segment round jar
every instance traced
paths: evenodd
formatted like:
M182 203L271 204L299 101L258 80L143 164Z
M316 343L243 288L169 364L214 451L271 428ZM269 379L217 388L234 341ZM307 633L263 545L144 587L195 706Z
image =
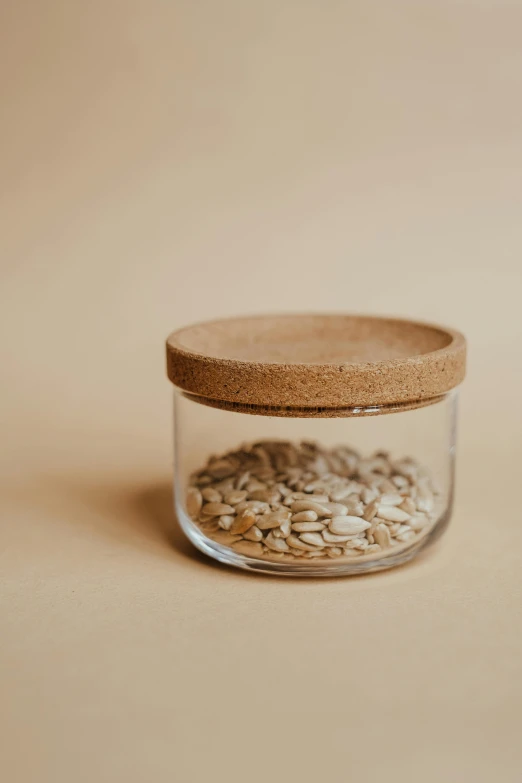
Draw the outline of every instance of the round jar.
M440 535L450 519L453 498L457 403L457 388L465 374L465 339L452 329L405 320L347 315L284 315L237 318L203 323L176 331L167 340L168 375L174 386L175 508L182 530L198 549L223 563L260 572L307 576L348 575L388 568L408 561Z

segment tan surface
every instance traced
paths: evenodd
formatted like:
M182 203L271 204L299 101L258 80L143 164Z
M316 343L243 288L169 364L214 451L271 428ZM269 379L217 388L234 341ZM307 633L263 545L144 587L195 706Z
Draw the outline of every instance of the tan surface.
M520 4L501 0L399 2L180 2L95 0L88 3L31 0L2 6L2 232L2 488L0 648L1 778L10 783L111 783L296 780L515 783L521 776L520 724L522 687L520 474L521 447L520 174L522 170ZM455 325L470 338L470 365L462 400L457 507L453 524L438 548L405 569L354 580L296 582L245 576L206 563L179 539L168 545L171 387L164 375L164 337L188 322L232 314L303 309L391 313Z
M213 400L239 404L269 406L323 406L327 407L393 405L434 398L458 386L464 378L466 353L465 338L454 330L403 320L349 315L287 314L222 319L186 327L171 334L167 341L167 374L174 384L187 391Z

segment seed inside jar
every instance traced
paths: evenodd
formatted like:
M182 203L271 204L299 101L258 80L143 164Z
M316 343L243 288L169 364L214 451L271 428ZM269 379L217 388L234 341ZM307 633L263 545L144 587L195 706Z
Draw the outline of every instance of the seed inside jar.
M262 559L311 561L360 557L371 559L388 556L398 547L408 547L431 529L438 519L441 500L427 471L411 457L395 460L386 451L363 457L347 445L329 449L308 441L297 443L269 440L243 445L238 449L210 459L206 465L192 476L186 499L186 511L208 538L245 556Z

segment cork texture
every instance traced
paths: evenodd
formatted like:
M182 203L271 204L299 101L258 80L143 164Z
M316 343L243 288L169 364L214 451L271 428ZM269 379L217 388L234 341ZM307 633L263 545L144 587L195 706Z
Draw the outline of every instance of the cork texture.
M273 315L227 319L198 324L174 332L167 340L167 370L169 378L175 385L189 393L231 407L302 408L332 409L331 415L339 415L334 409L353 407L415 405L444 394L461 383L465 375L466 347L464 336L452 329L407 320L350 315Z

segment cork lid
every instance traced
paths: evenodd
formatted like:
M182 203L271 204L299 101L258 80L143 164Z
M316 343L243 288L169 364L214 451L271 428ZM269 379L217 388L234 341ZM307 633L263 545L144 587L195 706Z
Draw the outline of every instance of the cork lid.
M218 407L248 410L253 406L264 408L258 412L279 415L295 415L292 410L309 408L308 415L339 415L339 408L357 409L392 406L415 407L441 396L459 384L464 379L466 351L465 339L459 332L444 327L406 320L354 315L290 314L233 318L196 324L173 332L167 340L167 375L175 385L204 402Z

